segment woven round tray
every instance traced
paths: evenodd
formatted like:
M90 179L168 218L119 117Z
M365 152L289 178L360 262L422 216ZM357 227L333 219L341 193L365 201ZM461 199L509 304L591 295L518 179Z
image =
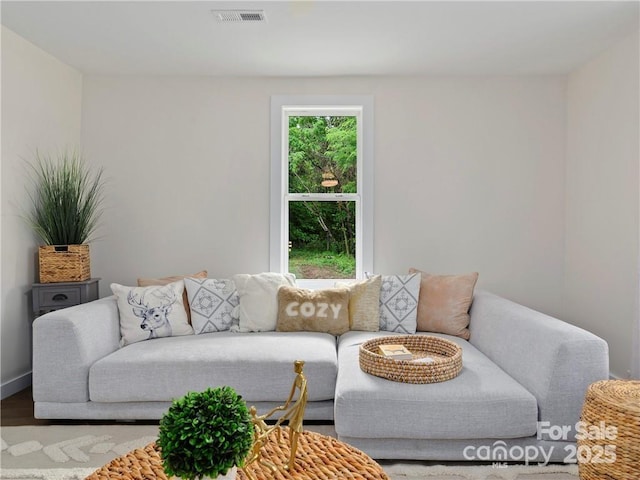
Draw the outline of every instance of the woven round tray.
M392 336L376 338L365 342L360 346L359 355L360 368L367 373L394 381L419 384L442 382L456 377L462 369L462 348L451 341L439 337L424 335L406 335L404 336ZM413 355L412 360L399 360L387 357L379 353L379 346L386 344L403 344ZM426 357L430 357L434 360L429 363L421 362Z
M590 434L578 439L576 453L579 464L580 480L601 480L605 479L626 480L638 480L640 473L640 381L606 380L592 383L587 390L580 420L584 423L584 430Z

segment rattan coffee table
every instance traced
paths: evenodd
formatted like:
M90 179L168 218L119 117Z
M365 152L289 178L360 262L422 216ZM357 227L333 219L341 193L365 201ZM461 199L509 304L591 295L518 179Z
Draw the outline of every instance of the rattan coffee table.
M257 480L329 480L334 479L373 480L389 480L380 465L363 452L334 438L308 431L303 432L300 436L297 452L295 469L291 471L283 470L289 457L288 428L282 428L282 441L277 441L275 431L263 449L263 457L278 467L278 471L273 473L267 468L256 462L247 467ZM152 443L143 448L137 449L113 460L90 475L86 480L111 480L115 479L134 480L169 480L162 467L162 462L156 444ZM250 480L244 471L238 469L237 480Z

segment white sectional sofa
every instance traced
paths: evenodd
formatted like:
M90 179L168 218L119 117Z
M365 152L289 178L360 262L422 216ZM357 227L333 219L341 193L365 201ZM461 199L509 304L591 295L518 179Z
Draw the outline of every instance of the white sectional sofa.
M338 337L324 333L302 332L218 333L161 338L120 347L118 311L114 296L43 315L33 324L33 392L36 418L112 420L159 419L173 400L191 390L202 390L210 386L230 385L261 412L285 401L293 378L293 360L304 359L309 391L306 419L333 421L338 437L378 459L565 461L570 458L584 395L589 384L608 377L608 346L603 340L586 331L487 292L476 290L470 312L470 341L442 334L463 348L463 368L459 376L446 382L421 385L403 384L372 376L359 369L358 346L368 339L392 333L350 331ZM549 426L573 427L567 438L550 438Z

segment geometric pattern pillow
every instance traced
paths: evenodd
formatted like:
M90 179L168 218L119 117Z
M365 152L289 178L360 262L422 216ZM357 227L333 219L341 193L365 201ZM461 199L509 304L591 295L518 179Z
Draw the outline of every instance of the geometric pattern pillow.
M193 330L187 321L187 316L183 303L184 282L181 280L164 286L130 287L114 283L110 285L112 291L117 298L117 303L119 314L121 341L121 346L154 338L187 335L193 334Z
M415 334L417 327L417 310L421 281L421 277L419 273L415 273L408 275L383 275L380 293L380 331L386 331L407 334ZM367 277L371 277L373 274L366 273Z
M233 281L228 279L191 278L187 277L185 283L191 313L192 325L196 334L224 331L229 330L234 321L233 311L239 303L239 297Z

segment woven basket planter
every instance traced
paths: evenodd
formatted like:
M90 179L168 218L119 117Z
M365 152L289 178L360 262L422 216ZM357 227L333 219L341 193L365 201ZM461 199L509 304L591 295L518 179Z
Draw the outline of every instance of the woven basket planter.
M38 254L39 260L39 275L40 283L71 282L87 280L91 278L89 244L83 244L81 245L60 245L56 246L52 245L40 246Z
M439 337L423 335L408 335L404 336L392 336L376 338L363 343L360 347L359 354L359 361L361 369L367 373L394 381L408 383L420 384L433 383L449 380L457 376L462 368L462 348L453 342ZM413 355L412 360L399 360L387 357L379 353L379 346L384 344L403 344ZM424 357L430 357L434 360L429 363L421 362Z
M584 430L590 434L581 435L577 442L577 459L579 463L580 480L638 480L640 473L640 381L607 380L592 383L587 390L580 420L585 424ZM591 427L594 432L588 432Z

